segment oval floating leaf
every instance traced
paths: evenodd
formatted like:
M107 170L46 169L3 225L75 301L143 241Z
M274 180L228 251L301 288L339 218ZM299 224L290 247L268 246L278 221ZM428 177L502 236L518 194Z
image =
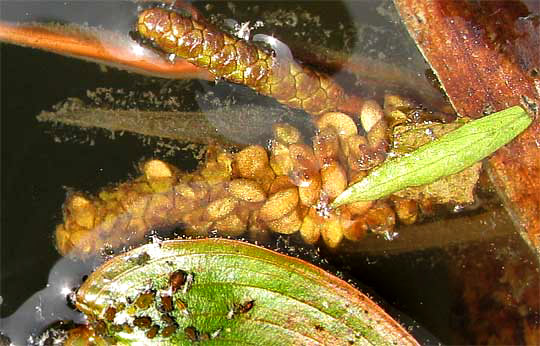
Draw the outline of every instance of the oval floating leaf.
M342 280L309 263L243 242L221 239L201 239L197 240L175 240L146 245L114 258L103 265L89 277L77 292L76 306L87 315L95 331L109 341L119 344L132 343L170 345L188 344L194 341L209 341L213 344L282 345L419 345L416 341L396 322L366 296Z
M520 106L515 106L470 122L451 132L427 144L408 154L387 161L373 171L361 181L351 186L335 199L331 206L334 208L344 204L360 201L376 200L411 186L418 186L431 183L442 177L457 173L488 156L507 143L523 131L531 124L532 120Z

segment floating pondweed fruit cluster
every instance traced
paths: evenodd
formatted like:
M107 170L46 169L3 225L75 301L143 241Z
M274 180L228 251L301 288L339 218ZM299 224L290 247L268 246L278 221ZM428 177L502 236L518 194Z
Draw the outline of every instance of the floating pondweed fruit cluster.
M171 10L160 8L152 8L139 13L137 27L138 33L144 38L152 40L157 47L164 52L181 57L193 64L206 69L217 77L248 86L263 94L270 96L291 107L303 109L313 114L318 114L339 109L347 97L343 89L328 76L294 62L292 59L280 60L274 52L262 49L254 43L221 31L200 18L196 19Z
M84 328L85 332L73 333L68 337L67 345L92 340L99 345L105 344L126 345L135 342L142 344L181 345L207 341L217 344L250 344L295 345L318 344L354 345L367 343L381 345L418 345L403 328L367 297L345 282L306 262L243 242L221 239L164 241L160 244L148 244L113 258L93 272L77 291L75 300L77 308L87 316L89 325ZM141 256L147 257L147 261L138 261Z
M56 228L56 245L61 253L82 256L93 254L105 248L117 248L126 244L140 242L150 230L183 226L187 235L206 236L211 230L225 236L239 236L248 233L248 237L258 239L270 231L286 234L299 232L306 243L314 244L321 238L331 248L337 247L344 238L353 241L361 240L368 231L391 232L398 221L409 224L417 221L420 213L430 213L437 200L435 194L416 194L415 199L397 195L375 201L361 201L330 210L329 204L349 186L367 175L367 169L385 158L388 145L387 127L382 109L375 102L366 102L361 111L359 120L367 131L367 135L361 135L353 118L338 112L326 113L316 119L318 131L309 146L297 129L287 124L275 124L273 130L274 136L268 149L257 145L248 146L235 154L216 147L209 148L205 160L196 172L186 173L160 160L150 160L141 165L143 176L103 191L93 198L79 193L71 193L64 206L64 222ZM388 95L385 107L386 116L395 116L396 105L403 101ZM473 170L469 191L474 187L480 167L476 166Z
M195 173L185 173L160 160L151 160L141 165L142 177L105 190L93 198L76 192L70 195L64 206L64 223L56 228L56 246L62 254L85 256L102 250L140 242L149 231L161 228L183 227L188 235L205 236L214 231L223 236L240 236L247 232L249 238L259 239L270 231L285 234L299 233L306 243L313 244L322 239L327 246L334 249L345 239L358 242L369 231L391 233L397 221L408 224L418 221L420 213L430 213L434 204L438 203L436 193L418 194L413 197L398 195L374 201L360 201L332 209L329 205L351 185L363 179L370 170L384 162L390 148L388 116L396 121L396 114L403 115L411 104L391 94L386 96L384 112L377 102L349 95L327 75L311 70L290 58L283 59L251 42L224 33L203 20L161 8L152 8L139 13L137 28L139 35L152 41L161 51L180 56L208 70L217 77L248 86L289 106L303 109L313 115L317 131L310 144L297 129L287 124L275 124L270 145L266 148L255 145L249 146L236 153L230 153L218 147L209 148L206 159ZM477 179L479 167L470 178L469 192ZM353 111L356 117L335 110Z

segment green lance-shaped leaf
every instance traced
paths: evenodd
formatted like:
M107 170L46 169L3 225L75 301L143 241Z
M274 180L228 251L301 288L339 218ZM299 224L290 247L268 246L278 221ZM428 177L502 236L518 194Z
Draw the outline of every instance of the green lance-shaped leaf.
M431 183L443 177L457 173L488 156L504 145L508 143L530 125L532 120L520 106L515 106L470 122L451 132L427 144L408 154L388 160L359 182L351 186L335 199L331 206L334 208L349 203L379 199L411 186L418 186Z
M197 240L174 240L143 246L109 260L94 272L77 291L76 305L88 318L97 334L108 343L123 345L135 343L140 344L178 345L189 344L194 341L219 345L419 345L408 333L369 298L342 280L306 262L243 242L223 239L201 239Z

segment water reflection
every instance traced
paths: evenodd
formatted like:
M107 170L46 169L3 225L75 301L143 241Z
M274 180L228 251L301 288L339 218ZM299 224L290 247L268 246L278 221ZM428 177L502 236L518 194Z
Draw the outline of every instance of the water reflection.
M92 271L101 262L95 259L84 261L71 260L67 257L63 257L53 266L49 274L48 282L45 288L37 292L28 299L11 315L5 318L0 319L1 332L11 339L12 344L17 345L34 344L38 342L38 338L45 328L57 321L72 321L76 323L84 323L85 319L83 315L72 308L68 303L69 297L76 288L80 286L82 279Z

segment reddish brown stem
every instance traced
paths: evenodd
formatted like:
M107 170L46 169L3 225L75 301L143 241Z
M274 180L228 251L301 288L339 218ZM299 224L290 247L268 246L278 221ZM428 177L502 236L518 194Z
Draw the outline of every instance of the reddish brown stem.
M50 25L34 23L26 24L16 24L0 21L0 41L44 50L64 55L101 63L149 75L171 78L194 78L209 79L210 75L205 71L183 60L179 60L174 63L170 63L160 55L154 53L147 49L143 49L130 41L130 38L119 33L100 29L80 26L73 24L68 26L60 25Z

